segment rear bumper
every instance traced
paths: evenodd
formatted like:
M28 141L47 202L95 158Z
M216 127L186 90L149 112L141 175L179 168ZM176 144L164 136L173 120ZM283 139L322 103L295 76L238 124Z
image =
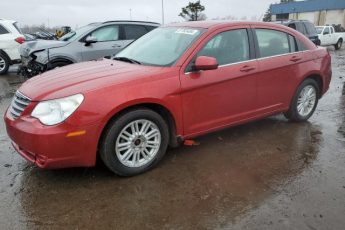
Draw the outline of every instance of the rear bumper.
M4 118L8 134L16 151L28 161L42 168L57 168L94 166L96 161L96 156L98 140L98 125L81 126L75 127L65 123L55 126L44 126L36 119L28 117L20 118L14 120L8 112L7 112ZM68 137L68 134L72 132L81 131L82 129L86 133L78 136Z

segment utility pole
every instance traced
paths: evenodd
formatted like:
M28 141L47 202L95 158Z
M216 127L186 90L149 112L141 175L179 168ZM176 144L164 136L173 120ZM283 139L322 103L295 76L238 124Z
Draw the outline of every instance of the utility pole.
M164 0L160 1L162 2L161 7L162 5L162 25L164 25Z
M132 9L130 7L129 11L130 15L130 20L132 20Z

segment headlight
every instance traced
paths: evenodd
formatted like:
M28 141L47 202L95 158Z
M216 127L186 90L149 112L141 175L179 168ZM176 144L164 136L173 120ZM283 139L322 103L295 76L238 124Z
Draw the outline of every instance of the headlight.
M45 125L55 125L62 122L68 118L80 105L84 99L84 97L81 93L76 95L70 96L69 97L45 101L38 103L34 109L31 114L31 116L41 120L39 121Z

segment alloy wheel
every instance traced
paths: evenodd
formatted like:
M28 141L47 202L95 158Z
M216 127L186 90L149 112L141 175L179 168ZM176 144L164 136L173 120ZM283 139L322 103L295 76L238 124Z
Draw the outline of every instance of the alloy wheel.
M6 67L6 63L4 58L0 56L0 72L4 70Z
M159 151L161 143L161 133L159 129L156 124L151 121L144 119L140 119L131 122L123 128L117 138L115 146L115 150L117 157L122 164L128 167L137 168L145 165L151 162Z
M317 99L316 90L312 85L306 85L301 91L298 98L297 105L297 110L300 116L307 117L313 110Z

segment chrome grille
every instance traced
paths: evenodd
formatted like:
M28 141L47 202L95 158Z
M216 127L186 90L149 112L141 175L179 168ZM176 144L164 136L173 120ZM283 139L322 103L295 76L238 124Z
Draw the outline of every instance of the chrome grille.
M25 109L31 102L31 101L29 98L22 94L18 91L17 91L12 101L10 109L10 112L13 118L15 118L15 119L19 117Z

